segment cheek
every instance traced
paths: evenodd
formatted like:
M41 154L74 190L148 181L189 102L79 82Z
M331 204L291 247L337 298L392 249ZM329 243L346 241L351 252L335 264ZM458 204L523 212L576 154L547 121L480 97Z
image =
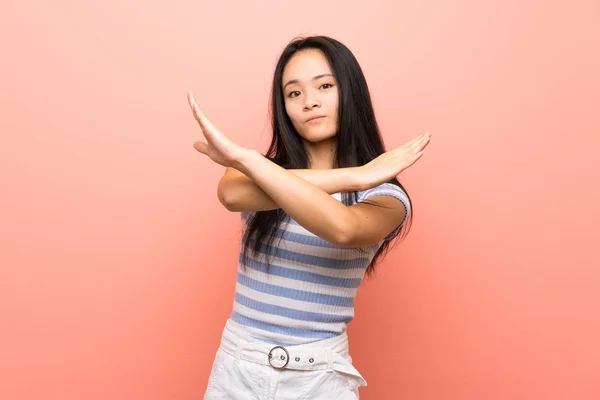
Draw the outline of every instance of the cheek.
M289 103L290 102L286 102L285 105L285 109L288 116L292 122L295 127L297 127L300 116L298 112L297 107L294 107L294 105Z
M335 114L337 114L338 106L339 99L337 91L334 94L332 91L329 101L330 106L333 111L335 111Z

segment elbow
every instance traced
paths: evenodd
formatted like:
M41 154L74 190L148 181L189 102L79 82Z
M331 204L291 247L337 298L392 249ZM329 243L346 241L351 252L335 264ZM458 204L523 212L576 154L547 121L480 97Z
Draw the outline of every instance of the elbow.
M350 226L344 225L337 229L335 234L332 240L332 244L341 247L354 247L354 231Z
M220 202L227 210L233 212L237 211L237 205L238 203L236 199L235 194L233 191L227 189L225 185L219 184L217 191L217 195Z

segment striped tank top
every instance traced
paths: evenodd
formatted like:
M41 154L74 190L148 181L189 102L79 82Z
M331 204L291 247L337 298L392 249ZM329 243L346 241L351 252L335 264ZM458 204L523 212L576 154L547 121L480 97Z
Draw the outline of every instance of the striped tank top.
M310 232L288 216L278 228L275 239L270 247L264 248L255 257L250 254L245 266L240 260L238 266L233 307L230 317L232 323L258 340L276 345L289 346L308 343L340 335L346 330L346 324L354 319L354 300L367 268L382 243L360 249L335 246ZM385 183L372 189L358 192L357 203L376 196L393 196L403 203L407 211L405 218L399 226L384 239L389 239L405 222L410 211L407 194L397 185ZM270 261L269 270L267 275L264 260L268 253ZM247 221L251 213L242 213L242 225ZM341 192L330 195L341 202Z

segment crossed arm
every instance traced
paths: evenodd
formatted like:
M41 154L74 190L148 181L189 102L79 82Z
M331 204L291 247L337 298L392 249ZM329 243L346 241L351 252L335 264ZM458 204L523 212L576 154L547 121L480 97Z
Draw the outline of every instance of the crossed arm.
M287 170L272 162L256 151L241 146L235 143L213 126L200 110L192 95L188 94L189 104L206 140L193 143L196 150L206 155L213 161L227 168L217 190L220 199L227 209L234 211L254 211L280 208L307 230L335 245L346 247L360 247L372 245L381 241L403 221L407 211L402 202L390 196L377 196L370 198L368 203L362 202L347 206L332 197L331 193L372 188L388 181L413 164L421 157L423 148L428 144L430 135L427 133L396 149L386 152L362 167L325 170Z
M359 247L371 245L380 241L398 226L404 218L406 210L402 202L390 196L379 196L371 198L369 203L359 203L348 207L329 195L338 192L369 189L361 180L360 170L356 168L342 168L326 170L285 170L257 153L250 153L248 157L241 161L243 173L233 167L228 169L219 183L217 193L222 204L230 211L255 211L281 208L307 230L335 245L346 247Z

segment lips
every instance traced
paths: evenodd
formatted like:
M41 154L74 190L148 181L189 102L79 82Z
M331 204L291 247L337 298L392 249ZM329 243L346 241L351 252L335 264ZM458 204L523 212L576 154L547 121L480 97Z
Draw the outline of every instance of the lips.
M314 116L309 118L306 122L310 122L310 121L326 117L321 115L320 115L318 116Z

